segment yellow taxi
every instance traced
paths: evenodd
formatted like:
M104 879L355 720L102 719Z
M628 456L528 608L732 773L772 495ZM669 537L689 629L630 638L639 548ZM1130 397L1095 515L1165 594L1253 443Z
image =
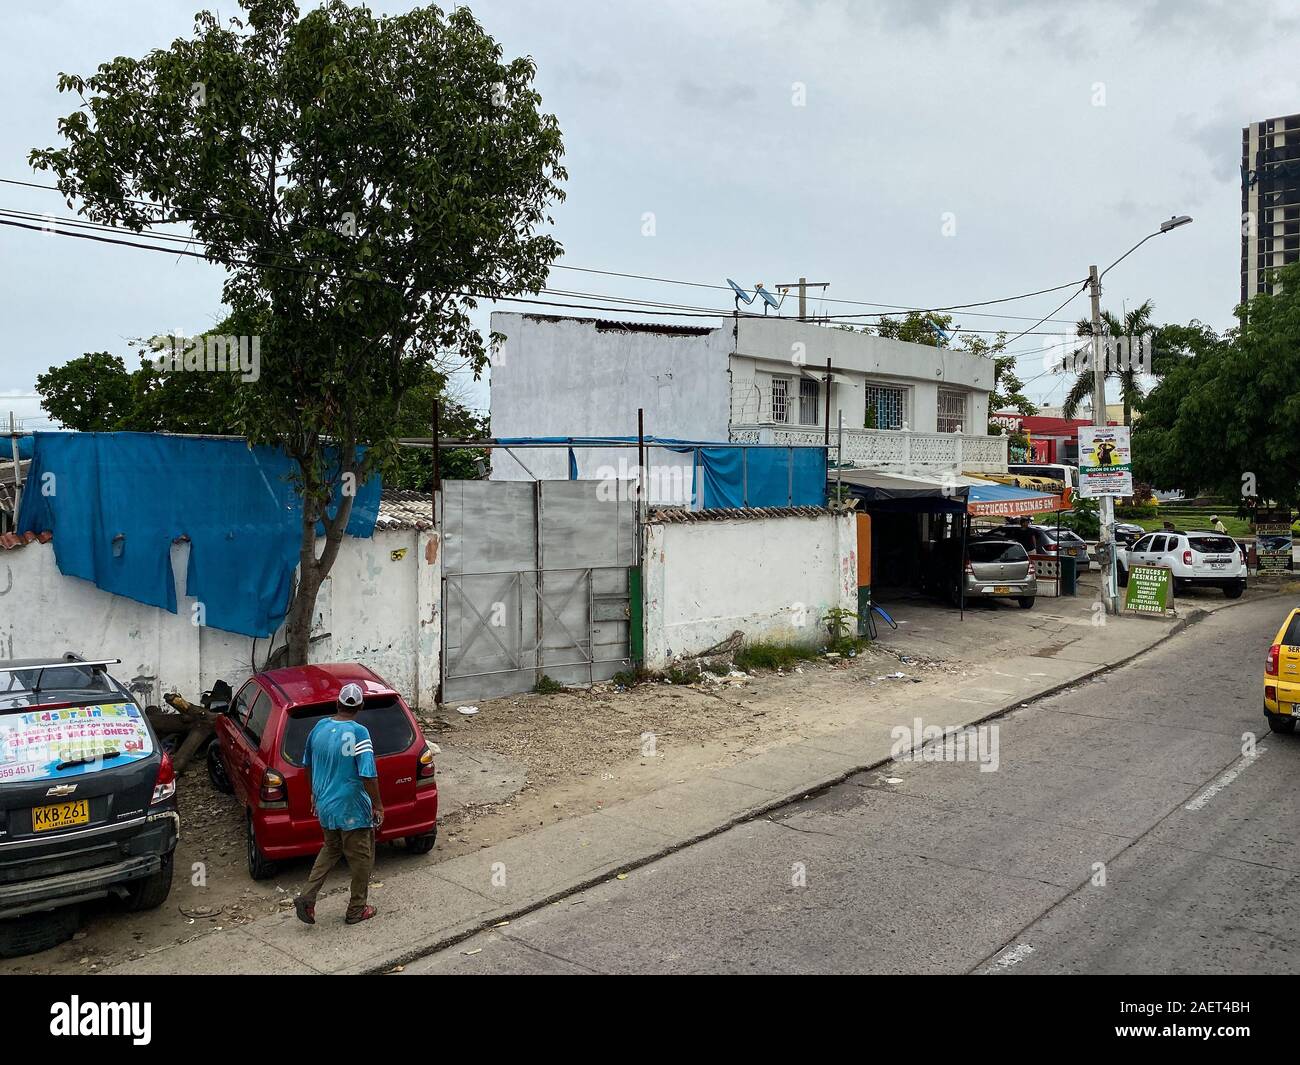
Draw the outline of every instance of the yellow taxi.
M1275 732L1291 733L1295 730L1296 722L1300 715L1300 666L1300 608L1292 610L1279 629L1268 651L1264 681L1264 695L1265 713L1270 729Z

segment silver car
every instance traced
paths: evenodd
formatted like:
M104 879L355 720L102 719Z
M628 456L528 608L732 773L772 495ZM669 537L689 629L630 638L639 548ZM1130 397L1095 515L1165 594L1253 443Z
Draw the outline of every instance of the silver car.
M1022 609L1030 609L1034 604L1036 593L1036 578L1034 566L1022 544L1013 540L993 537L971 541L967 546L967 555L964 561L964 593L966 599L981 598L1015 598Z

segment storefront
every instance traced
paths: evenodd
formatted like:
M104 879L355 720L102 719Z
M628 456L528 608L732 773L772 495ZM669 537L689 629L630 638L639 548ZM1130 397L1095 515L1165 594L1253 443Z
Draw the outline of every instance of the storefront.
M866 593L860 592L860 611L871 601L887 602L919 595L936 596L955 573L959 578L972 519L1014 518L1062 509L1061 497L960 475L940 479L862 470L841 470L837 475L847 491L858 500L858 510L865 518L859 526L859 553L866 565L860 565L860 581Z

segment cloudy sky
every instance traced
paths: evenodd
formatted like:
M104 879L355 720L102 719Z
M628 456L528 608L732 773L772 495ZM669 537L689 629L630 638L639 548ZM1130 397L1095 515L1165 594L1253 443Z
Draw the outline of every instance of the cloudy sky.
M1086 3L1025 0L661 0L653 4L484 0L470 6L508 52L536 58L540 92L564 131L570 181L556 220L566 265L706 283L829 280L828 298L894 306L942 306L994 300L1083 278L1090 262L1105 266L1171 214L1191 214L1196 223L1147 244L1107 278L1102 304L1117 310L1151 298L1159 320L1229 325L1239 290L1240 129L1252 120L1300 111L1296 5L1262 0L1130 0ZM6 335L0 360L0 403L35 428L49 427L32 393L36 374L89 350L129 355L128 337L205 329L221 318L219 270L205 263L7 228L0 230ZM0 177L50 183L26 167L28 150L58 144L56 122L76 101L55 91L59 71L82 73L118 54L138 55L188 32L201 0L50 0L6 15L9 32L1 72ZM550 287L709 307L730 307L725 293L556 269ZM958 313L963 328L1019 332L1049 313L1068 292ZM1041 338L1030 334L1012 345L1035 399L1060 399L1063 381L1042 373ZM0 205L10 210L68 213L57 193L0 184ZM813 302L821 314L868 313L873 307ZM1060 330L1087 308L1081 296L1056 315ZM484 385L467 386L474 405L487 406ZM412 5L379 2L375 10L395 13Z

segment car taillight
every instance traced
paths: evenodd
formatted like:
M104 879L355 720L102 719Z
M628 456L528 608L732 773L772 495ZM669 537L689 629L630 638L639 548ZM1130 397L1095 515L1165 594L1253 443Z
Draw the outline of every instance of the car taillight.
M1191 549L1188 549L1183 552L1182 556L1183 564L1189 566L1193 564L1193 557Z
M260 789L260 797L263 802L284 802L286 797L283 776L268 768L263 774Z
M1028 564L1027 576L1032 577L1036 576L1036 570L1034 562L1031 560Z
M435 776L436 770L434 759L434 751L431 745L426 742L424 750L419 757L417 775L421 779L429 779Z
M1273 685L1265 685L1265 697L1267 701L1277 702L1277 688Z
M1271 676L1277 676L1279 669L1280 644L1273 644L1269 650L1266 665L1266 675Z
M174 767L168 752L163 751L156 778L152 796L151 803L159 803L173 796L176 790L176 781Z
M974 574L974 570L973 565L971 561L967 560L964 567L964 571L969 574Z
M1044 549L1044 553L1057 553L1059 549L1057 544L1052 543L1045 545Z

